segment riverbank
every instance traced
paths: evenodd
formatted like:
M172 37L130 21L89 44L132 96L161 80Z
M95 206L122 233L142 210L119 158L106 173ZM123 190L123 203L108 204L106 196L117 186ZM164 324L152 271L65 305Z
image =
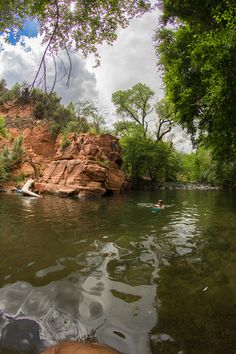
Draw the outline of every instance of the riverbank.
M218 186L213 186L205 184L197 183L172 182L166 182L154 184L149 182L149 183L146 182L142 184L134 184L130 183L129 186L131 187L126 190L138 191L141 190L198 190L202 191L215 190L230 189L234 189L234 188ZM0 186L0 193L16 193L16 186L9 182ZM64 193L57 192L59 193L51 193L52 194L65 197L65 196L69 197L72 195ZM125 193L125 191L122 192Z
M140 180L135 182L129 181L132 190L185 190L213 190L228 189L228 188L220 186L213 186L208 184L189 182L176 181L170 182L152 182L151 180L147 179L142 179Z

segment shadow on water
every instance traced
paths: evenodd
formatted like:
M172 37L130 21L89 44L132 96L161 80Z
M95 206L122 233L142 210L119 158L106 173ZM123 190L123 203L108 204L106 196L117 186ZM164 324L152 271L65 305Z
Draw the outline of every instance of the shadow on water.
M176 353L236 353L236 347L236 266L236 225L235 214L236 208L235 193L215 191L167 191L143 192L99 200L82 201L52 197L33 199L10 195L0 195L0 253L1 261L0 284L0 353L23 353L38 352L45 347L65 339L73 340L95 335L98 340L107 343L125 354ZM169 205L158 213L153 213L151 205L161 198Z

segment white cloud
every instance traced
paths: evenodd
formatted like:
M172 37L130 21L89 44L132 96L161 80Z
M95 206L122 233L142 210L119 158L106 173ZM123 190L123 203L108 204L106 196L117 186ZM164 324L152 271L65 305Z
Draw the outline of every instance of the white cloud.
M161 98L163 94L161 89L162 83L161 78L156 65L157 60L153 43L153 37L158 24L159 13L156 10L155 12L146 14L141 18L132 20L128 28L119 30L117 41L111 46L105 44L99 48L99 53L101 57L101 65L97 68L92 68L94 63L93 58L89 58L87 62L88 68L95 73L97 80L97 86L99 93L99 97L102 104L112 109L111 96L114 91L121 89L127 89L139 82L145 83L155 91L157 95L157 99Z
M21 42L19 42L15 45L4 42L3 38L0 38L0 45L2 50L0 52L0 78L4 78L7 82L9 88L17 82L26 81L30 83L32 82L37 71L44 49L44 48L41 44L41 37L39 36L36 38L23 37ZM72 65L72 70L69 88L66 88L66 77L62 80L58 81L56 88L58 94L63 97L63 102L66 103L73 101L89 99L93 99L97 97L96 84L96 78L94 73L90 73L86 67L85 62L79 55L71 54ZM47 60L47 78L49 83L52 83L54 76L54 67L52 59ZM60 55L66 62L66 57L64 53L60 53Z
M152 40L158 21L159 13L156 11L152 13L148 13L141 18L132 20L128 28L119 30L117 40L112 47L105 44L99 47L99 52L101 56L101 66L97 68L93 68L94 61L92 57L87 59L86 62L78 55L72 55L73 69L69 89L65 87L66 79L58 82L56 89L59 94L63 97L65 102L77 99L79 95L82 99L96 96L96 90L98 90L100 105L108 107L111 111L111 96L113 92L119 89L127 89L139 82L145 83L153 89L157 93L158 99L162 96L160 72L159 74L156 65L157 60ZM38 67L44 49L41 44L41 36L35 38L30 38L24 37L24 47L20 42L15 45L7 44L0 39L3 49L0 53L0 76L6 79L9 86L24 80L32 81ZM53 64L49 60L48 71L48 78L53 79Z
M68 90L66 87L66 79L58 82L56 88L57 93L63 97L63 103L67 103L73 101L92 99L98 103L101 108L105 108L108 112L107 118L110 123L114 121L115 115L114 108L111 102L112 93L117 90L127 89L139 82L145 83L155 91L157 100L161 99L163 95L161 77L157 67L157 60L153 43L153 37L158 24L159 13L157 11L147 14L140 18L132 20L128 28L119 30L117 41L111 46L105 44L99 47L99 53L101 57L101 65L97 68L93 68L94 62L94 58L90 57L86 61L78 55L72 55L73 68ZM38 67L43 52L43 48L41 44L41 37L35 38L24 38L24 48L19 42L14 46L10 44L6 44L0 38L0 49L2 44L3 48L0 52L0 78L5 78L10 88L15 83L25 80L29 82L32 81ZM178 130L175 147L189 151L189 143L187 143L185 138L183 143L177 143L181 135ZM53 64L49 60L48 69L48 75L49 81L53 76Z

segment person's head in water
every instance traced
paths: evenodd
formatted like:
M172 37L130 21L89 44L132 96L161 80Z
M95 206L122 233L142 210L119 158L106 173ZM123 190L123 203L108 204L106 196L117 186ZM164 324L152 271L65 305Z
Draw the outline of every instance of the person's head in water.
M163 202L163 200L158 200L158 202L155 206L159 208L165 208L165 206Z

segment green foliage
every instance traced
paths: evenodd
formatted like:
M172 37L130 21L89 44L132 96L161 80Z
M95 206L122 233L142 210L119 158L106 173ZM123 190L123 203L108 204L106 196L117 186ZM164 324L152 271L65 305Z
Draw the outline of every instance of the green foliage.
M175 26L166 26L157 32L157 49L160 67L162 68L167 98L174 106L176 113L176 118L191 134L196 143L200 142L211 148L214 162L218 164L223 160L230 166L234 166L236 159L236 127L235 123L236 107L236 68L235 64L236 42L236 5L227 1L197 1L189 0L182 2L176 2L168 0L162 0L164 23L174 22Z
M91 131L90 132L98 135L103 133L106 132L105 120L101 111L93 102L87 101L80 101L76 106L77 113L79 118L79 122L81 126L87 128L87 131Z
M119 120L114 123L114 131L113 129L112 134L120 138L121 137L126 135L130 131L135 130L136 127L137 129L137 124L135 122L131 121L130 121Z
M60 110L63 106L60 103L61 99L55 92L49 93L47 93L39 89L33 89L33 90L30 97L30 102L32 103L33 107L33 113L36 119L51 119L54 115L55 117L55 121L61 120L60 119L61 114Z
M3 150L0 155L0 181L7 181L9 177L11 170L18 165L22 160L24 154L23 143L23 138L24 137L20 136L15 139L14 139L12 147L10 149L5 146L4 146Z
M181 154L182 166L182 170L180 175L180 179L184 181L191 182L205 183L215 185L236 186L236 163L230 163L222 161L214 161L211 150L207 149L202 146L196 152L189 154Z
M21 174L17 176L13 176L12 179L15 184L15 185L19 185L24 182L27 176L23 173L21 173Z
M63 138L61 145L62 150L64 150L69 146L70 146L71 143L67 136L67 134L65 134L64 133Z
M9 89L8 90L6 81L3 78L0 82L0 105L10 101L14 104L25 104L30 103L29 94L29 90L28 85L26 82L20 83L22 84L17 83L13 85L11 89ZM27 95L27 100L26 98Z
M8 90L7 89L7 84L5 80L3 79L1 79L0 82L0 104L4 103L5 101L5 97Z
M48 93L35 87L30 93L28 85L24 82L20 85L16 84L8 91L5 80L0 80L0 102L4 103L10 100L13 104L20 105L29 104L33 109L33 115L36 120L48 120L49 122L51 131L54 136L57 136L59 132L66 134L70 132L74 132L78 133L91 131L95 134L100 134L106 131L105 120L100 109L91 102L87 101L81 102L75 105L72 102L66 107L61 104L61 98L54 92ZM5 134L4 126L4 122L0 117L0 133Z
M5 120L4 118L0 116L0 136L7 137L8 133L6 126Z
M56 52L60 49L74 49L81 52L86 56L90 53L97 54L97 45L106 42L109 44L113 43L116 38L116 30L120 27L126 27L130 19L141 15L150 9L150 1L146 0L132 0L128 1L124 0L109 0L105 1L95 0L92 1L82 0L69 1L65 0L58 1L42 0L10 0L1 0L0 7L0 16L1 20L0 27L0 32L7 33L13 26L17 29L21 28L26 18L33 17L39 21L41 32L44 33L44 42L50 41L50 50Z
M7 167L6 161L2 155L1 153L0 155L0 182L4 182L8 180L9 176L9 169Z
M179 169L179 160L175 154L174 150L170 146L169 144L162 141L158 143L148 136L143 134L143 127L135 125L131 128L121 137L120 142L122 149L122 159L123 163L122 167L127 175L128 175L135 179L145 177L149 177L154 181L176 180Z
M116 108L116 113L123 118L127 118L133 120L138 124L142 126L146 131L148 126L147 117L152 111L153 109L151 104L151 100L154 96L154 92L150 88L144 84L140 83L134 85L131 89L125 90L121 90L117 91L112 94L112 101Z
M23 136L20 136L14 139L12 148L10 152L10 159L12 166L14 166L20 163L22 160L24 154L23 141Z
M102 160L103 159L98 159L100 160L97 160L99 164L103 167L108 168L110 163L110 160L106 159Z
M222 161L216 161L214 165L215 174L216 176L216 180L217 184L227 187L236 187L236 161L232 162Z
M138 83L130 89L126 90L120 90L113 93L112 97L112 101L116 108L116 113L123 118L123 121L118 121L114 128L117 130L125 130L127 125L128 128L135 123L143 127L143 133L147 134L149 124L148 117L150 113L155 111L156 115L155 129L154 133L157 142L161 141L165 134L171 131L171 129L173 122L173 118L175 114L173 106L169 101L163 99L157 103L153 102L154 93L149 87L144 84Z
M211 182L210 178L210 174L213 172L212 165L212 157L210 151L207 150L203 148L199 148L196 152L189 154L182 154L183 174L183 179L187 181L188 182L193 182L206 183L213 182L213 179Z

